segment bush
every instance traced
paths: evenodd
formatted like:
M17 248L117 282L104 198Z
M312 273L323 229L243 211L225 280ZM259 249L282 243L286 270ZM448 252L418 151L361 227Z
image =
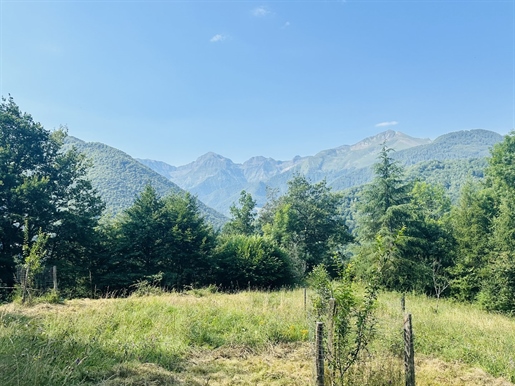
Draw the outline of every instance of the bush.
M223 288L227 289L252 288L275 288L295 284L297 279L287 253L269 239L263 236L225 235L220 237L214 256L218 269L216 282Z

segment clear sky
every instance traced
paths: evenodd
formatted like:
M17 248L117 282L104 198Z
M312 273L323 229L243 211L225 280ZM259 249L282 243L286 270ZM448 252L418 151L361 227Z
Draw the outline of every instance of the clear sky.
M66 124L70 134L86 141L102 142L138 157L164 161L175 166L189 163L210 150L241 163L256 154L286 160L357 141L391 128L415 137L432 138L451 131L481 128L505 134L515 127L515 0L459 1L447 0L349 1L185 1L46 1L0 0L0 95L13 95L15 102L49 130Z

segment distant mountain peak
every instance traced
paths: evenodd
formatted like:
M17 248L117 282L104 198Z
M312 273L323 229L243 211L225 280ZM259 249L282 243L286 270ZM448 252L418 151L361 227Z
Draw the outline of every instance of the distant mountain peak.
M150 183L161 197L170 194L183 194L184 190L171 181L169 177L177 168L160 161L146 160L136 160L126 153L120 150L99 142L86 142L71 136L65 138L64 151L74 147L91 161L91 166L88 171L88 176L93 186L101 196L106 205L109 214L114 215L132 206L136 197L141 193L146 185ZM199 209L206 218L216 226L220 226L227 220L221 214L206 206L203 202L199 201Z
M273 159L273 158L261 156L254 156L249 159L242 164L244 166L258 165L262 165L268 163L276 163L280 162Z
M425 139L415 138L407 135L399 131L395 131L390 129L373 136L368 137L357 143L351 146L351 150L362 150L371 147L376 147L382 145L384 142L388 146L395 149L395 150L399 150L423 144L427 144L432 141L429 139Z
M190 168L199 169L208 169L212 171L225 168L234 165L233 161L223 156L213 152L209 152L199 157L194 161L186 165L180 166L179 165L178 170L184 171Z
M197 158L198 163L199 162L210 159L228 159L224 157L223 156L211 151Z

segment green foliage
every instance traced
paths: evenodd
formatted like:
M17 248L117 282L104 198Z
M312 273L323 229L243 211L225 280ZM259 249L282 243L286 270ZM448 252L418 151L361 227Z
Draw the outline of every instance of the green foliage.
M122 213L120 217L110 225L111 229L106 232L108 248L106 252L112 255L107 259L104 279L104 287L125 288L162 272L161 286L181 289L188 285L198 286L208 284L213 276L213 265L210 258L214 240L213 230L205 221L200 212L195 198L190 195L176 195L160 198L152 186L148 185L132 206Z
M35 304L39 303L54 304L62 304L63 300L60 296L58 291L51 290L34 299L32 303Z
M356 266L358 274L364 278L374 277L380 271L379 282L388 289L406 289L416 285L417 277L413 275L416 264L413 260L413 256L408 254L409 245L406 233L407 226L412 223L412 215L409 192L410 186L403 180L403 169L393 160L389 154L391 150L384 146L379 155L378 161L374 166L376 176L371 184L366 187L362 194L362 198L358 220L358 230L360 245L358 250Z
M429 281L428 272L423 262L418 260L419 256L410 254L411 243L411 239L406 236L406 229L404 227L394 233L378 234L374 242L365 244L360 246L352 268L354 273L362 280L369 281L377 275L378 284L387 289L395 289L400 291L419 290L423 290L426 285L430 285Z
M488 161L488 166L486 173L491 184L495 185L500 189L505 188L498 193L509 193L505 190L513 189L515 185L515 132L511 132L510 134L505 136L503 141L493 146L491 150L491 155Z
M497 143L502 142L502 136L497 133L487 130L475 129L477 130L458 131L445 134L435 139L432 143L400 151L395 156L396 159L406 165L412 165L420 162L431 161L438 161L483 158L489 156L489 149Z
M513 256L515 219L515 189L513 185L515 180L515 170L513 163L515 156L515 135L513 132L492 148L485 175L485 181L474 186L470 185L465 187L458 205L453 212L453 225L457 246L456 265L452 268L453 278L451 289L459 300L478 300L483 307L489 310L511 313L515 312L515 304L512 299L515 295L515 286L512 275L515 271L515 260Z
M397 232L405 225L410 216L408 207L410 186L404 181L403 170L393 159L389 153L394 150L384 147L378 157L378 161L374 166L375 177L371 184L367 185L362 194L361 201L359 225L359 231L360 239L364 241L369 241L374 239L379 232Z
M257 229L256 219L257 215L256 208L256 201L253 199L251 194L243 190L240 194L239 203L239 207L233 204L230 208L231 218L224 226L223 231L224 233L250 235L256 233Z
M448 280L447 271L453 262L454 240L448 219L451 203L441 186L420 182L410 183L406 182L403 170L389 154L391 150L384 146L375 165L376 177L363 191L358 220L358 231L360 243L357 249L356 273L361 277L368 278L378 270L380 274L379 281L385 288L403 291L415 290L429 293L433 292L439 296L447 286Z
M22 275L19 279L21 285L22 297L24 303L27 299L30 303L35 287L35 277L43 271L43 262L48 257L47 244L49 237L40 230L34 240L29 239L29 229L28 218L24 225L24 243L22 247L22 253L23 259L20 265L22 269Z
M487 241L473 240L472 245L484 245L484 249L488 248L487 254L475 266L482 274L482 285L477 296L479 301L486 309L510 313L515 312L515 260L513 252L515 245L515 168L513 164L515 157L515 133L513 132L504 138L503 142L497 144L492 148L486 172L486 182L482 194L490 199L486 201L485 211L488 215Z
M459 203L452 211L452 219L453 231L456 242L456 258L455 265L451 270L453 277L451 288L453 294L458 300L474 301L482 287L483 280L485 276L485 268L488 262L490 251L490 235L494 214L493 198L490 191L482 189L477 185L467 185L463 190Z
M49 239L49 236L43 233L41 229L39 231L34 241L29 240L28 221L26 221L25 224L24 235L23 256L23 261L22 266L26 271L31 273L27 279L31 285L34 277L34 276L42 271L44 261L47 256L47 243Z
M214 258L218 267L218 273L215 283L226 289L263 288L276 288L295 284L298 279L297 274L287 253L269 238L265 236L239 234L241 235L220 235L214 254Z
M372 172L362 169L347 170L344 175L331 169L338 163L338 150L302 160L276 177L269 199L257 216L256 201L249 191L263 195L264 185L256 182L248 191L241 191L238 203L230 208L232 218L218 239L207 221L214 216L193 197L123 153L101 144L90 144L68 137L65 127L50 133L25 113L9 97L0 103L0 282L11 288L17 262L24 265L30 287L34 275L46 265L57 265L61 295L70 296L97 296L99 291L115 290L148 293L151 288L193 288L216 283L225 288L273 288L297 283L304 273L322 263L333 277L351 261L349 272L366 281L379 274L378 282L385 288L402 291L414 290L439 296L449 293L462 301L478 301L487 310L515 313L515 285L512 281L515 270L515 132L493 147L488 161L483 160L485 146L497 142L496 136L484 131L454 133L431 144L395 153L384 144ZM375 177L369 185L334 194L330 186L340 186ZM94 186L109 200L110 212L98 223L104 207ZM363 163L370 164L372 151L368 148L361 153ZM358 243L349 248L349 228L355 232ZM462 151L475 159L458 159L452 152ZM439 148L434 160L427 160L426 155ZM282 197L280 186L290 177ZM319 271L320 288L327 285ZM313 175L314 183L299 171ZM331 161L323 172L323 159ZM406 171L401 163L411 165ZM459 186L464 186L458 199Z
M148 276L147 278L138 281L130 287L132 287L135 289L130 296L152 296L164 294L164 290L160 286L161 281L162 283L163 277L163 273L159 272L158 274Z
M510 314L515 314L515 255L511 252L500 252L495 254L495 261L485 267L484 272L481 289L477 295L477 299L480 305L487 310L492 311L498 311Z
M0 279L12 287L14 274L15 259L23 254L24 239L31 241L36 238L38 233L47 235L46 247L49 253L47 264L56 264L63 275L60 281L63 287L75 285L76 279L87 275L84 262L93 249L94 243L96 222L103 208L103 204L86 178L87 163L73 148L64 152L63 143L67 130L63 128L53 132L47 131L28 114L21 111L12 98L2 99L0 106L0 179L2 188L0 192L0 271Z
M430 160L420 162L405 168L405 180L425 182L430 186L440 186L444 189L445 193L451 200L451 204L457 204L460 198L461 191L467 183L476 183L482 181L487 164L486 158L480 158L478 159L460 159ZM339 186L334 181L330 184L336 191L340 190L344 198L342 210L347 225L352 233L356 231L359 214L359 203L362 192L366 186L373 178L373 174L371 169L361 169L352 171L362 177L367 176L362 182L351 183ZM392 154L393 159L399 153L405 152L403 151ZM355 186L351 188L347 187Z
M295 175L293 179L288 182L288 190L286 194L278 199L274 204L270 205L271 213L264 213L267 222L262 221L264 233L270 236L280 245L290 252L291 259L303 262L305 269L308 273L317 264L324 263L329 266L333 266L333 255L341 246L351 240L340 209L342 199L341 195L333 193L324 181L312 185L306 178L300 175Z
M432 185L442 186L454 204L460 199L461 190L467 183L474 182L478 182L483 180L485 170L487 166L487 162L486 158L455 159L437 160L430 160L417 163L406 168L406 175L408 179L422 181Z
M116 252L116 258L111 258L112 271L118 273L119 277L110 282L126 287L148 276L158 274L163 267L161 266L168 253L168 243L174 241L165 238L168 234L168 224L164 220L164 204L152 186L148 185L135 201L133 205L124 212L115 225L116 233L115 238L112 242L112 247Z
M124 152L101 143L85 142L73 137L67 137L65 143L65 149L76 148L78 152L89 159L91 163L87 176L106 204L107 211L113 216L129 208L134 202L136 197L142 193L147 185L152 185L160 197L177 194L184 194L185 192L172 182L137 161ZM200 210L206 219L217 228L221 228L227 219L219 213L199 202Z
M215 245L215 239L212 226L207 222L201 213L197 199L186 192L184 196L180 195L176 195L165 197L165 209L168 214L168 222L171 226L171 234L174 241L172 245L172 249L168 251L170 255L172 266L176 273L175 283L171 283L179 288L187 285L200 286L211 284L214 272L212 260L212 252Z
M327 328L332 330L328 331L327 348L331 380L333 384L346 385L346 375L349 370L360 358L360 354L366 350L374 334L374 328L376 323L375 312L378 287L374 279L366 288L363 296L359 295L351 279L350 266L343 272L340 279L336 281L331 281L329 275L323 266L316 266L308 278L313 287L315 294L312 301L314 308L314 314L318 320L326 321Z
M311 301L315 317L318 321L325 315L327 315L328 309L328 300L333 297L334 290L333 287L333 281L326 268L323 264L321 264L314 267L312 271L308 275L306 280L310 289L314 290L314 294L311 298Z
M426 182L422 182L416 181L411 192L412 203L418 208L425 218L437 221L441 219L448 214L451 208L451 201L441 185L429 184Z
M410 240L412 244L411 253L415 253L419 256L420 270L422 275L419 289L425 292L434 294L439 298L450 285L450 270L455 262L455 256L456 242L451 224L451 201L441 185L430 185L424 182L416 182L411 193L411 202L414 218L412 235Z

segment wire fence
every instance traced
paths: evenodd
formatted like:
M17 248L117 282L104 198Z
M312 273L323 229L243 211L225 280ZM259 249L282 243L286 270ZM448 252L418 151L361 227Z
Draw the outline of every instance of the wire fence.
M35 273L30 271L28 267L16 266L15 281L22 290L22 296L24 301L26 296L37 295L41 295L51 290L57 291L57 273L56 266L49 267L45 267L40 271Z

